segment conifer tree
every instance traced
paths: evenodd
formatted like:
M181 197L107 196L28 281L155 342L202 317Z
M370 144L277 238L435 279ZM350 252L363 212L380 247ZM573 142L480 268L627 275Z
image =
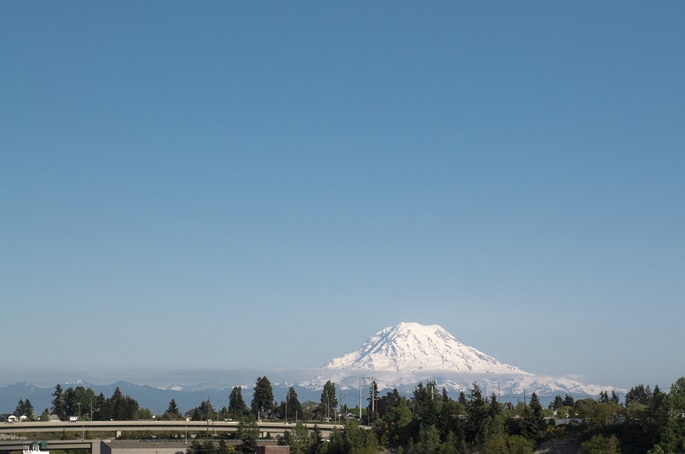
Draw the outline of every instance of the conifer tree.
M303 415L303 410L294 387L291 386L288 391L285 402L284 408L285 418L290 420L297 419Z
M322 413L329 419L332 411L334 412L337 407L338 402L336 396L335 384L328 380L324 385L322 394L321 395L320 406L321 404Z
M66 415L63 397L63 391L61 385L57 384L54 391L52 395L54 398L52 401L51 412L56 415L62 420L66 419Z
M258 377L254 390L253 398L251 404L252 413L257 417L268 416L274 408L274 399L272 387L268 379L265 375L264 377Z
M174 399L172 399L169 403L169 404L168 408L164 414L164 418L172 420L181 418L181 413Z
M533 440L537 440L542 436L545 424L544 421L543 408L536 393L534 391L531 396L530 403L525 410L522 425L522 431L525 436Z
M245 402L242 395L242 388L239 386L235 386L232 390L229 396L229 403L228 410L231 415L236 418L241 418L247 415L249 411Z

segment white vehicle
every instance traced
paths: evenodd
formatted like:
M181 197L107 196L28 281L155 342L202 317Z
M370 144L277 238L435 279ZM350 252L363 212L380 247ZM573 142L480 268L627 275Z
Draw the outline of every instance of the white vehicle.
M49 454L49 451L45 450L40 450L46 448L47 444L46 442L42 442L39 444L38 442L34 442L30 445L28 445L23 449L23 454Z

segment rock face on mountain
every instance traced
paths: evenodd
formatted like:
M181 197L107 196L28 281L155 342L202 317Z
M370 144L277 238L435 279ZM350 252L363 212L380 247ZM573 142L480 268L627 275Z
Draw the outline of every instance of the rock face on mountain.
M427 326L416 323L401 323L396 326L385 328L371 337L356 351L332 360L323 367L327 369L355 369L415 373L421 371L437 371L461 373L529 374L516 367L503 363L487 355L472 347L463 344L439 325L431 325Z
M502 362L470 346L464 345L439 325L423 325L416 323L401 323L395 326L386 328L373 335L356 351L333 359L323 366L319 375L314 379L301 382L300 386L311 389L320 389L327 380L331 380L342 388L356 388L373 379L381 390L395 388L409 392L417 383L432 380L449 391L469 390L473 382L477 382L487 392L496 392L502 395L516 396L534 392L543 395L566 394L596 396L602 391L614 389L611 387L585 384L568 378L538 376Z

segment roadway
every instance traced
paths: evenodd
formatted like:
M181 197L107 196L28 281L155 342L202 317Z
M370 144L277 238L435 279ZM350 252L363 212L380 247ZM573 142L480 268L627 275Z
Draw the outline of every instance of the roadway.
M16 435L25 434L74 432L79 433L85 438L86 432L93 433L111 432L113 437L118 437L123 432L179 432L183 439L188 433L209 432L213 434L238 431L238 421L185 421L147 420L145 421L81 421L73 422L53 421L19 422L8 424L0 424L0 434L12 434ZM280 435L294 427L295 423L257 421L257 424L263 436L269 433L273 436ZM316 426L321 430L323 437L327 438L333 428L345 428L338 424L306 422L305 426L312 429Z

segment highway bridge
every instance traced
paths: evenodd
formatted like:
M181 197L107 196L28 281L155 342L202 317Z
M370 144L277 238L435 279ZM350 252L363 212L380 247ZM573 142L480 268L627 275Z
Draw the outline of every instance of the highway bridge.
M70 422L56 421L22 422L0 424L0 451L19 451L34 440L47 442L48 450L88 449L94 454L113 454L107 443L113 439L117 439L128 433L149 433L151 438L147 441L158 441L152 437L155 433L175 433L174 442L187 444L198 432L212 436L238 431L238 421L176 421L150 420L145 421L84 421ZM257 421L261 438L282 435L294 427L295 423ZM324 439L329 439L331 430L345 427L337 424L321 424L308 422L304 425L311 429L318 427ZM165 454L167 449L157 448L154 454ZM71 440L63 440L57 438L75 438ZM163 447L172 448L169 443ZM92 436L101 437L96 439L91 439ZM145 447L152 447L149 442ZM178 453L177 449L170 454Z
M71 422L55 421L19 422L8 424L0 424L0 434L42 433L47 432L58 433L67 432L81 434L83 439L86 432L99 433L108 432L115 438L125 432L176 432L181 436L203 432L214 434L238 431L238 421L194 421L138 420L136 421L81 421ZM258 421L257 423L262 433L281 434L285 431L291 430L295 424L291 422L276 422ZM316 425L322 432L329 432L334 428L343 429L343 425L338 424L306 422L307 427L312 428Z

